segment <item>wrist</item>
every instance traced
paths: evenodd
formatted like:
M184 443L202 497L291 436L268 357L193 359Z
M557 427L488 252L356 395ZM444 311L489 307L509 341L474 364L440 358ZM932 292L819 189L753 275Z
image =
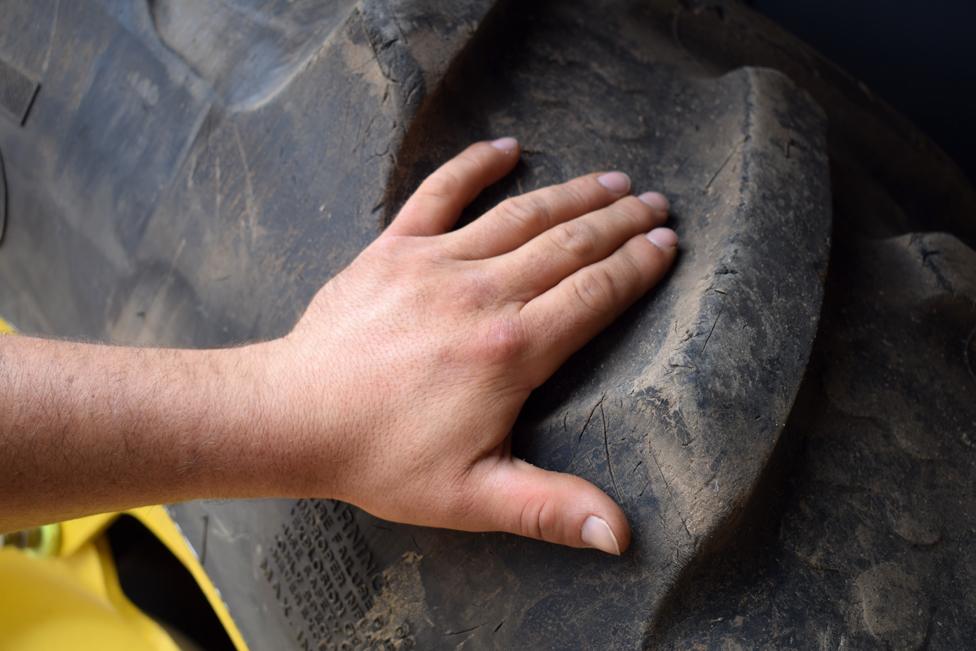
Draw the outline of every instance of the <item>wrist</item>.
M191 353L204 358L193 363L193 367L207 369L195 377L186 397L188 404L198 404L204 412L186 447L185 466L197 468L197 498L247 498L274 495L279 459L272 441L276 418L272 409L274 403L268 369L271 354L265 342L234 348L199 351Z
M217 454L221 457L216 462L227 476L231 497L330 497L335 455L332 423L323 421L333 413L323 403L324 396L315 394L324 383L320 380L312 383L295 341L290 336L219 352L225 355L222 387L227 446Z

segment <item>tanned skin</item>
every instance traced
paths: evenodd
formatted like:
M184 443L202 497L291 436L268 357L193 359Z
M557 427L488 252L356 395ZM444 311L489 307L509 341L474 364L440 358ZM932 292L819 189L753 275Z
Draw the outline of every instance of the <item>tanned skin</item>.
M628 547L631 533L624 513L606 493L582 478L540 469L510 455L510 430L527 397L574 353L663 277L676 257L677 237L664 224L669 204L659 193L631 194L630 179L621 172L596 173L506 200L464 228L452 229L462 209L486 187L511 172L520 155L516 140L475 143L426 179L388 228L347 267L319 291L291 333L281 339L224 350L140 349L9 336L0 338L0 532L96 513L203 498L312 497L342 499L387 520L470 531L503 531L575 547L591 547L618 554Z

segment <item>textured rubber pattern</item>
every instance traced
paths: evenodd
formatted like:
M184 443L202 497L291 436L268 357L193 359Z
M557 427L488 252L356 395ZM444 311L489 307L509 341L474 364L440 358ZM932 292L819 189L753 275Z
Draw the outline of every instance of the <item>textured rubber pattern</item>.
M951 592L922 581L920 572L953 567L967 577L965 541L945 549L945 565L887 559L894 549L868 537L860 557L852 552L863 522L884 513L884 502L865 499L856 511L838 509L842 534L828 550L840 559L837 581L819 581L822 593L803 592L811 577L802 566L777 564L762 581L734 573L726 584L709 571L739 540L747 556L767 551L748 534L796 523L795 541L815 540L822 520L779 519L787 485L812 496L819 484L788 484L796 449L816 430L802 429L802 407L792 409L814 342L828 258L832 203L845 207L836 219L845 239L886 237L937 226L972 245L973 188L906 123L825 62L737 4L662 1L521 2L403 0L357 4L275 0L9 2L0 28L0 56L43 84L24 127L0 119L10 205L7 239L0 250L0 309L28 331L134 343L215 346L284 334L302 311L313 292L376 235L426 171L471 140L510 133L524 142L524 163L467 217L501 197L565 179L569 175L620 166L640 184L670 197L683 255L664 285L577 357L529 401L515 432L515 451L543 467L575 471L620 500L634 525L634 548L619 560L496 534L472 535L390 525L342 504L317 501L208 502L171 507L253 648L638 648L696 642L775 646L828 626L840 644L853 640L882 646L903 630L916 641L920 629L950 647L945 630L911 614L915 597L886 601L871 596L895 586L906 595L925 594L916 603L953 614L954 630L972 632L974 616ZM843 277L831 284L840 304L864 305L878 286ZM864 369L866 386L891 386L885 365ZM748 64L778 67L815 96L831 118L826 140L824 112L781 73ZM907 318L909 301L863 318ZM926 460L903 458L906 481L927 470ZM756 604L749 626L729 615L739 604ZM884 403L909 400L912 384L897 385ZM854 245L836 261L874 258ZM938 314L956 309L940 299L924 303ZM926 526L897 526L927 542ZM840 334L849 324L832 316L826 327ZM935 409L912 412L933 428Z

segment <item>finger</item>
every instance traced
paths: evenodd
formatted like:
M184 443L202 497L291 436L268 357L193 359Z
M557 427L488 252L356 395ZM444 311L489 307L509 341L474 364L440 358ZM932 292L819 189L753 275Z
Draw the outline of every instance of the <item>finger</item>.
M388 228L386 232L393 235L409 235L420 236L444 233L454 225L464 207L469 203L486 187L496 182L512 170L519 158L519 144L514 138L502 138L491 142L479 142L470 146L460 154L443 165L423 181L415 193L409 198Z
M468 514L467 529L485 531L503 531L526 537L578 548L593 548L618 556L629 547L631 533L626 517L618 505L604 492L591 483L573 475L544 470L518 459L488 462L469 478L476 483L476 505Z
M677 254L677 236L671 229L657 228L647 234L633 237L608 258L583 268L559 282L556 286L527 303L521 310L522 320L533 342L533 357L539 361L532 367L540 374L532 380L540 385L569 357L608 325L637 299L657 284L671 266Z
M460 254L469 259L482 259L504 254L517 248L534 237L558 224L575 218L608 205L630 191L630 178L622 172L615 171L601 174L596 173L576 178L565 183L548 187L507 199L470 224L449 235L448 240Z
M638 197L628 196L620 199L609 206L555 226L517 249L490 261L499 267L504 285L514 292L512 298L527 301L546 291L577 270L608 257L633 236L647 232L663 223L667 216L667 200L659 193L645 193Z

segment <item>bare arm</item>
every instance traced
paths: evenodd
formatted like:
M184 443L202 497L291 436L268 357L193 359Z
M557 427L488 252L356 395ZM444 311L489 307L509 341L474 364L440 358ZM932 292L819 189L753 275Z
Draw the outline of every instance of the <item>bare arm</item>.
M242 496L273 492L271 483L261 481L271 473L257 465L274 464L273 451L267 450L271 410L261 403L269 394L262 366L253 363L273 344L249 348L207 351L125 348L8 336L0 337L0 450L0 531L138 505L180 501L209 495Z
M462 229L450 230L465 204L512 169L518 158L517 142L505 140L474 144L427 179L383 234L318 293L291 334L277 341L218 351L138 349L0 337L0 530L131 506L205 498L312 496L345 500L388 520L473 531L505 531L567 545L619 553L629 545L630 532L624 513L602 490L575 476L542 470L511 456L509 433L526 398L578 349L659 281L676 257L675 233L660 227L667 217L667 203L659 194L630 195L630 180L621 173L594 174L508 200Z

